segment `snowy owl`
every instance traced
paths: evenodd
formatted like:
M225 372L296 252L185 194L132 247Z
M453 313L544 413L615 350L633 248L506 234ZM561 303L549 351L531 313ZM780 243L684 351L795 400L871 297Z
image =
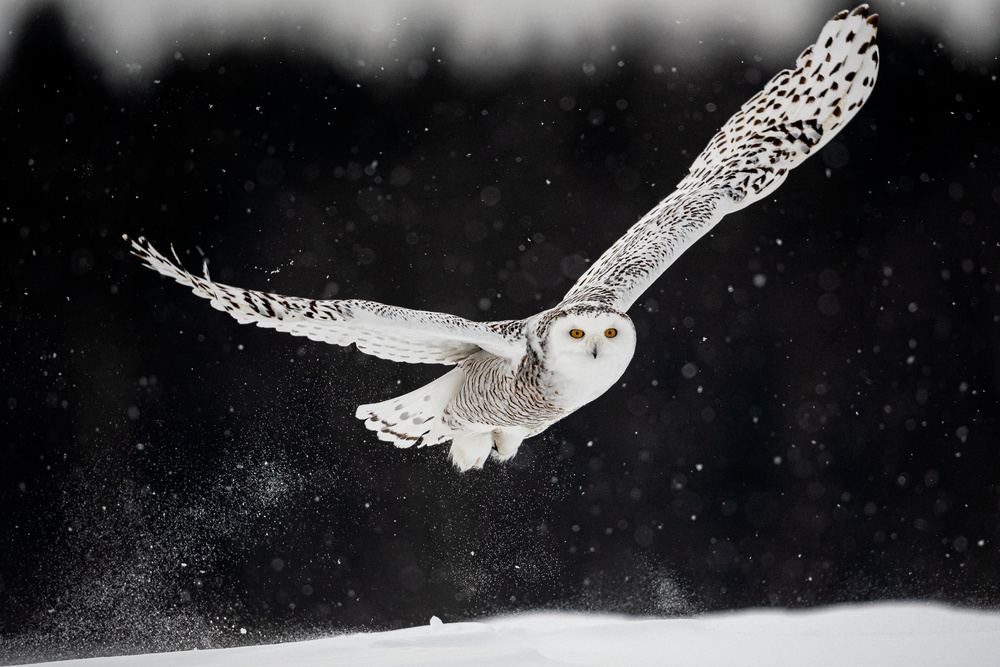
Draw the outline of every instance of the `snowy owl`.
M397 362L446 364L456 367L428 384L402 396L358 407L356 416L381 439L405 448L451 442L450 457L460 471L481 467L489 457L502 461L514 456L521 443L605 393L621 377L633 356L637 334L626 311L683 251L714 227L723 217L773 193L795 167L828 142L862 107L874 87L879 61L875 40L878 17L866 5L837 14L824 26L816 43L802 51L794 69L780 72L730 118L695 161L675 191L644 216L592 264L556 306L521 320L475 322L447 314L414 310L360 300L312 300L241 289L212 281L206 269L200 278L160 253L143 236L131 241L133 252L151 268L181 283L239 321L343 346L354 343L361 352Z

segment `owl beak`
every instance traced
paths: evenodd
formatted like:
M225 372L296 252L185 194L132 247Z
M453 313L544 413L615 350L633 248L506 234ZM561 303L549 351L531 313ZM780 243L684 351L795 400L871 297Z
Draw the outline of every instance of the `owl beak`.
M599 350L599 344L595 342L591 347L589 351L595 359L597 358Z

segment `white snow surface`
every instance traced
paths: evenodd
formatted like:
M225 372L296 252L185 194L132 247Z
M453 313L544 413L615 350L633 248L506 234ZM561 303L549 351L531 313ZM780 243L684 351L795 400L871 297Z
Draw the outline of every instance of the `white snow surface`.
M641 618L570 612L534 612L471 622L443 623L433 617L428 625L389 632L352 634L274 645L63 661L43 664L61 667L105 666L180 667L199 665L222 667L333 665L377 666L446 665L664 665L802 667L866 665L889 666L1000 665L1000 613L969 610L928 603L893 602L887 603L847 604L802 611L752 610L673 618Z

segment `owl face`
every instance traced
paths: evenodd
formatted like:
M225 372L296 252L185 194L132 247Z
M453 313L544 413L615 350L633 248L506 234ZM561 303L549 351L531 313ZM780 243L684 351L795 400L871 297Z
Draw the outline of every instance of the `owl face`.
M635 343L635 330L631 320L624 315L613 313L601 313L571 314L559 319L550 330L547 343L548 351L579 358L580 363L604 363L615 358L632 359Z
M551 372L559 393L570 403L582 405L603 393L621 377L633 357L636 340L633 322L622 313L608 309L601 311L570 312L554 321L548 331L545 344L545 365Z

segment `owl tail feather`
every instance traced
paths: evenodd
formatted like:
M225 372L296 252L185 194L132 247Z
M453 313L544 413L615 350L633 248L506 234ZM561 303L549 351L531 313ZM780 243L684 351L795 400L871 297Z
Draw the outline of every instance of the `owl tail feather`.
M465 371L461 368L455 368L432 382L404 395L377 403L358 406L355 417L364 420L366 428L375 432L380 440L391 442L398 447L407 448L415 445L419 447L443 443L455 437L456 433L447 423L444 410L465 380Z

